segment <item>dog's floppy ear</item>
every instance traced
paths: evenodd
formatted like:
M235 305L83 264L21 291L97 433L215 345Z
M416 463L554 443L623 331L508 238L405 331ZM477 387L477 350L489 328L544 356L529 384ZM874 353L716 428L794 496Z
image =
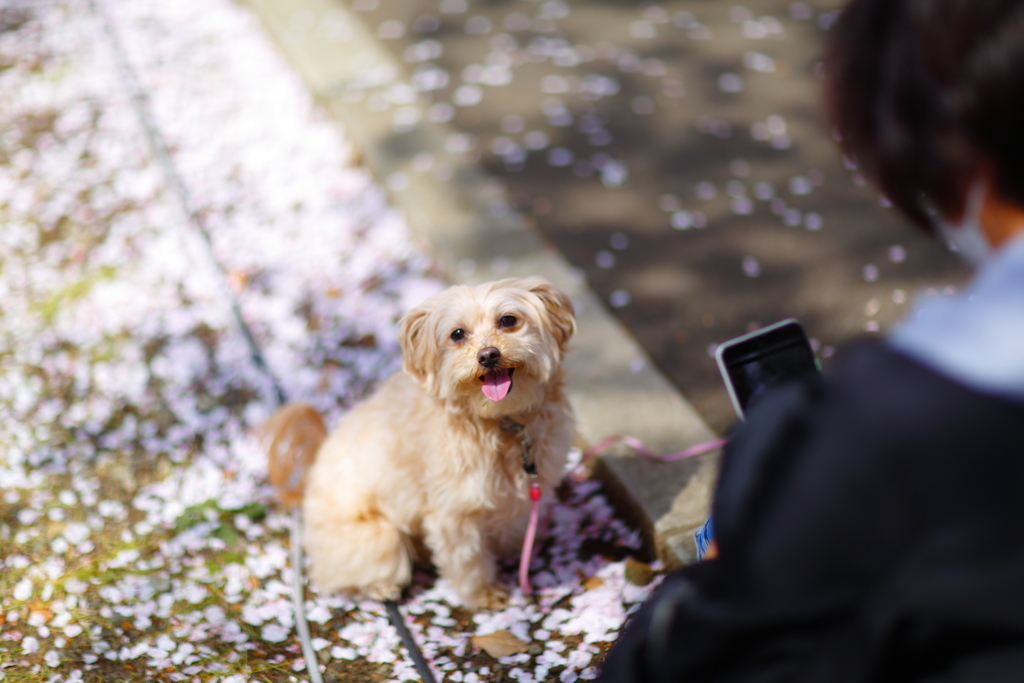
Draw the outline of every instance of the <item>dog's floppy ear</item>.
M552 331L560 350L564 352L570 339L575 335L577 328L574 313L574 307L569 297L555 287L548 281L542 278L535 277L525 279L523 283L526 289L541 299L548 315Z
M429 391L432 386L436 364L436 345L428 325L432 307L422 304L411 310L401 319L399 329L399 342L403 356L402 368L404 372L418 382L426 383Z

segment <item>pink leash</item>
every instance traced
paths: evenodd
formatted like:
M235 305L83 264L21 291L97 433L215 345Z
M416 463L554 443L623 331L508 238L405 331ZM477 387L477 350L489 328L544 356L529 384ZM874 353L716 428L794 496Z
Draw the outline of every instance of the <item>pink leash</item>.
M530 485L531 511L521 556L519 571L519 584L524 595L532 594L532 587L529 580L529 568L532 557L532 552L539 519L539 504L542 493L538 482L534 478Z
M641 442L630 436L612 436L591 447L584 453L580 465L592 459L597 453L614 444L623 443L629 446L645 457L664 462L676 461L710 452L721 448L728 442L729 438L722 438L699 444L677 453L662 456L651 451ZM530 490L531 510L520 561L519 572L519 585L524 595L529 595L533 592L529 579L529 569L539 518L539 504L541 497L541 490L535 473L527 470L531 477Z

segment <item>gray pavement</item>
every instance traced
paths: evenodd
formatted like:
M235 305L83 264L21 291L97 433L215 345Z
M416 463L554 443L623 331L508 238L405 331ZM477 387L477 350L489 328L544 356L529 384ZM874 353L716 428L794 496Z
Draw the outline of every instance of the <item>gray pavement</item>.
M723 430L734 418L707 350L713 344L793 314L804 321L826 360L854 335L882 330L902 315L909 296L919 288L958 284L966 274L945 251L901 223L842 161L819 114L818 74L823 39L842 2L833 0L721 3L681 0L660 3L562 2L485 3L456 0L404 3L352 0L346 20L324 18L306 33L345 44L343 26L363 26L417 88L414 99L427 120L445 119L446 128L464 135L444 141L487 172L511 203L572 265L714 429ZM338 95L351 107L365 107L393 131L393 143L400 147L416 136L408 93L390 83L368 84L347 80Z

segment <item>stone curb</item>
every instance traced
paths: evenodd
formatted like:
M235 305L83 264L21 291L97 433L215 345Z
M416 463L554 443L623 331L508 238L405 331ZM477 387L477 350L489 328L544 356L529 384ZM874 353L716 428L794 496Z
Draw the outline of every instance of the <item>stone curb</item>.
M586 446L614 435L628 435L643 441L651 450L667 454L716 437L700 416L652 364L635 340L607 311L570 265L509 207L500 183L485 177L472 154L458 150L458 136L444 124L428 123L417 101L402 102L399 126L390 106L372 112L374 97L354 97L353 93L382 94L406 76L405 68L339 0L245 0L329 115L343 125L347 136L357 145L370 169L388 188L392 202L401 209L453 282L471 284L509 276L543 275L568 293L576 304L579 334L567 359L568 395L576 413L579 435ZM610 447L601 452L595 469L620 511L642 530L647 550L673 568L696 560L693 532L705 519L717 470L717 453L673 463L655 463L622 447Z

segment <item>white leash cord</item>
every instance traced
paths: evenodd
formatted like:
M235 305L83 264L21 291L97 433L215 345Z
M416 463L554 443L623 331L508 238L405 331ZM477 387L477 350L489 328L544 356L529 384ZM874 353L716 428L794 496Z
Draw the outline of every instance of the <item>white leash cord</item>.
M301 541L301 507L297 505L290 510L290 527L293 575L291 580L293 609L296 620L296 626L306 664L312 683L323 683L319 661L315 651L312 646L309 628L305 615L303 588L304 584L302 573L303 559Z

